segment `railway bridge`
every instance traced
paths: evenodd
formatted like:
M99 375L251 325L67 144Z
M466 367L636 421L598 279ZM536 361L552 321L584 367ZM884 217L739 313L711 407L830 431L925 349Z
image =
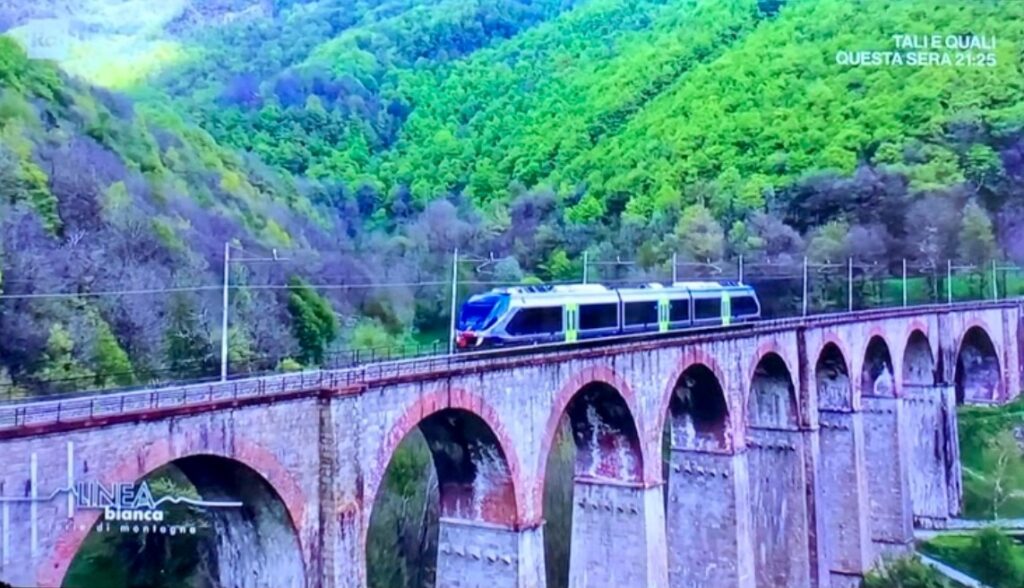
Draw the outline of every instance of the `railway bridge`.
M852 587L881 554L909 549L916 528L941 528L961 510L961 490L955 404L1004 402L1019 394L1021 378L1021 306L1018 300L858 312L573 345L379 363L352 369L284 375L214 384L51 399L0 407L0 579L17 586L59 586L89 531L114 532L103 520L110 513L87 508L90 488L133 483L165 465L174 463L197 490L218 532L218 572L227 586L362 588L366 583L366 537L374 501L396 446L417 427L431 448L438 478L441 518L437 572L439 588L539 588L545 586L543 494L546 464L560 424L568 421L576 449L569 585L595 587ZM135 521L127 532L167 532Z

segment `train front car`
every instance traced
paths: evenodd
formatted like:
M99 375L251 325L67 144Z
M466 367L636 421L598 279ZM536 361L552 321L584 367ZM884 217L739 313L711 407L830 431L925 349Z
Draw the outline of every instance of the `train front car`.
M466 351L484 348L495 342L490 332L498 321L508 311L510 295L506 292L499 290L495 290L483 294L472 296L460 309L456 326L457 330L455 342L456 351Z

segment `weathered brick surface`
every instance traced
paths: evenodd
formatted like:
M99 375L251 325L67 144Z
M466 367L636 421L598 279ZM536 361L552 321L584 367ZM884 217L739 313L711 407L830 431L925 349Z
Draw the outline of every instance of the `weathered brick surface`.
M945 393L944 388L906 386L903 395L908 431L918 431L917 435L907 436L911 463L909 468L910 490L915 519L930 519L935 526L949 517L947 470L945 460L946 435L951 423L946 420L953 420L953 414L945 411L943 400Z
M746 454L714 453L673 449L671 453L668 475L668 497L666 509L669 564L669 585L673 588L697 586L709 588L751 588L755 586L751 510Z
M442 518L439 533L437 579L437 588L532 588L544 585L543 536L541 526L519 531L496 526Z
M620 586L642 586L650 588L666 588L667 578L664 509L661 488L644 488L636 485L614 484L577 480L574 489L569 584L583 588L596 588Z
M810 552L805 494L807 487L804 472L804 449L802 435L797 431L770 430L754 428L749 431L747 439L755 570L758 586L785 586L795 588L811 586Z
M871 550L869 522L869 509L865 462L863 418L861 412L838 410L821 411L819 423L820 427L822 504L820 510L824 519L826 550L829 570L834 573L852 575L863 574L871 565Z
M479 480L508 480L512 489L495 494L461 486L472 497L491 497L491 506L459 516L470 530L475 523L500 522L518 539L519 569L492 582L533 582L543 568L541 542L545 469L559 423L580 390L596 381L611 388L627 410L637 437L608 436L590 448L616 452L615 467L598 468L600 475L629 471L633 487L579 484L577 497L624 505L624 512L577 508L572 568L579 574L627 574L622 586L662 586L671 574L673 586L704 585L710 575L723 586L753 586L756 560L761 585L822 586L825 578L854 576L867 565L864 542L873 537L877 548L906 548L914 513L934 519L959 513L960 481L954 410L957 361L968 329L980 328L991 341L1000 371L990 401L1014 397L1020 383L1019 307L1004 306L885 315L862 321L815 319L803 327L701 335L670 344L652 342L544 356L507 357L470 370L454 368L367 383L362 389L265 404L214 408L199 414L162 416L9 439L0 443L0 494L27 496L31 455L37 456L39 495L67 483L67 441L73 442L75 479L129 482L177 458L210 453L250 467L262 475L281 498L296 531L308 586L364 588L366 535L374 500L397 444L428 417L451 409L465 412L485 424L494 454L500 455L507 478L484 477ZM7 526L0 530L0 579L17 584L58 585L85 533L56 530L66 508L59 502L36 504L36 549L32 551L30 507L8 503ZM686 369L705 365L721 389L728 410L718 455L673 451L672 465L704 463L704 475L671 470L667 482L668 510L664 512L661 447L672 395ZM886 349L884 398L869 397L878 387L866 377L868 343ZM839 350L834 377L822 387L815 364L829 343ZM930 384L941 402L918 398L913 387ZM732 477L708 476L707 468L731 472ZM793 450L765 447L768 442L793 445ZM499 541L480 530L480 542ZM757 370L773 364L766 377Z
M863 397L863 405L867 455L871 456L866 463L870 512L871 536L877 550L885 550L892 546L905 546L911 544L913 537L912 523L913 519L909 483L907 436L902 426L905 422L902 398Z

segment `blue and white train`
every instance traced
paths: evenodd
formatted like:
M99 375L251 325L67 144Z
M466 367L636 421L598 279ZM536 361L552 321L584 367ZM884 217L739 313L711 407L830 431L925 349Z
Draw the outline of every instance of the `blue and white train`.
M456 349L461 351L562 342L575 342L580 340L648 332L655 333L718 325L727 325L758 320L761 315L760 303L754 290L749 286L733 282L677 282L670 285L653 283L631 288L608 288L599 284L551 285L499 288L471 297L461 308L457 322Z

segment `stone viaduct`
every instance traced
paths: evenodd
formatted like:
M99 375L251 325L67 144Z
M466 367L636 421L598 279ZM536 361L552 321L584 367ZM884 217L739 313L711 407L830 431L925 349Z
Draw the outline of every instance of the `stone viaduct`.
M132 482L171 462L180 467L204 498L234 497L246 507L218 519L220 573L225 586L362 588L366 583L366 537L374 501L396 445L418 426L431 449L439 481L441 520L437 572L439 588L544 588L543 497L547 459L561 422L568 422L577 448L569 584L575 587L845 588L856 584L882 553L910 549L914 526L939 527L960 512L961 490L955 404L1004 402L1018 395L1021 378L1021 305L1008 301L874 311L777 321L610 344L392 362L343 371L315 372L243 381L0 406L0 579L17 586L58 586L99 513L77 509L53 493L73 481Z

